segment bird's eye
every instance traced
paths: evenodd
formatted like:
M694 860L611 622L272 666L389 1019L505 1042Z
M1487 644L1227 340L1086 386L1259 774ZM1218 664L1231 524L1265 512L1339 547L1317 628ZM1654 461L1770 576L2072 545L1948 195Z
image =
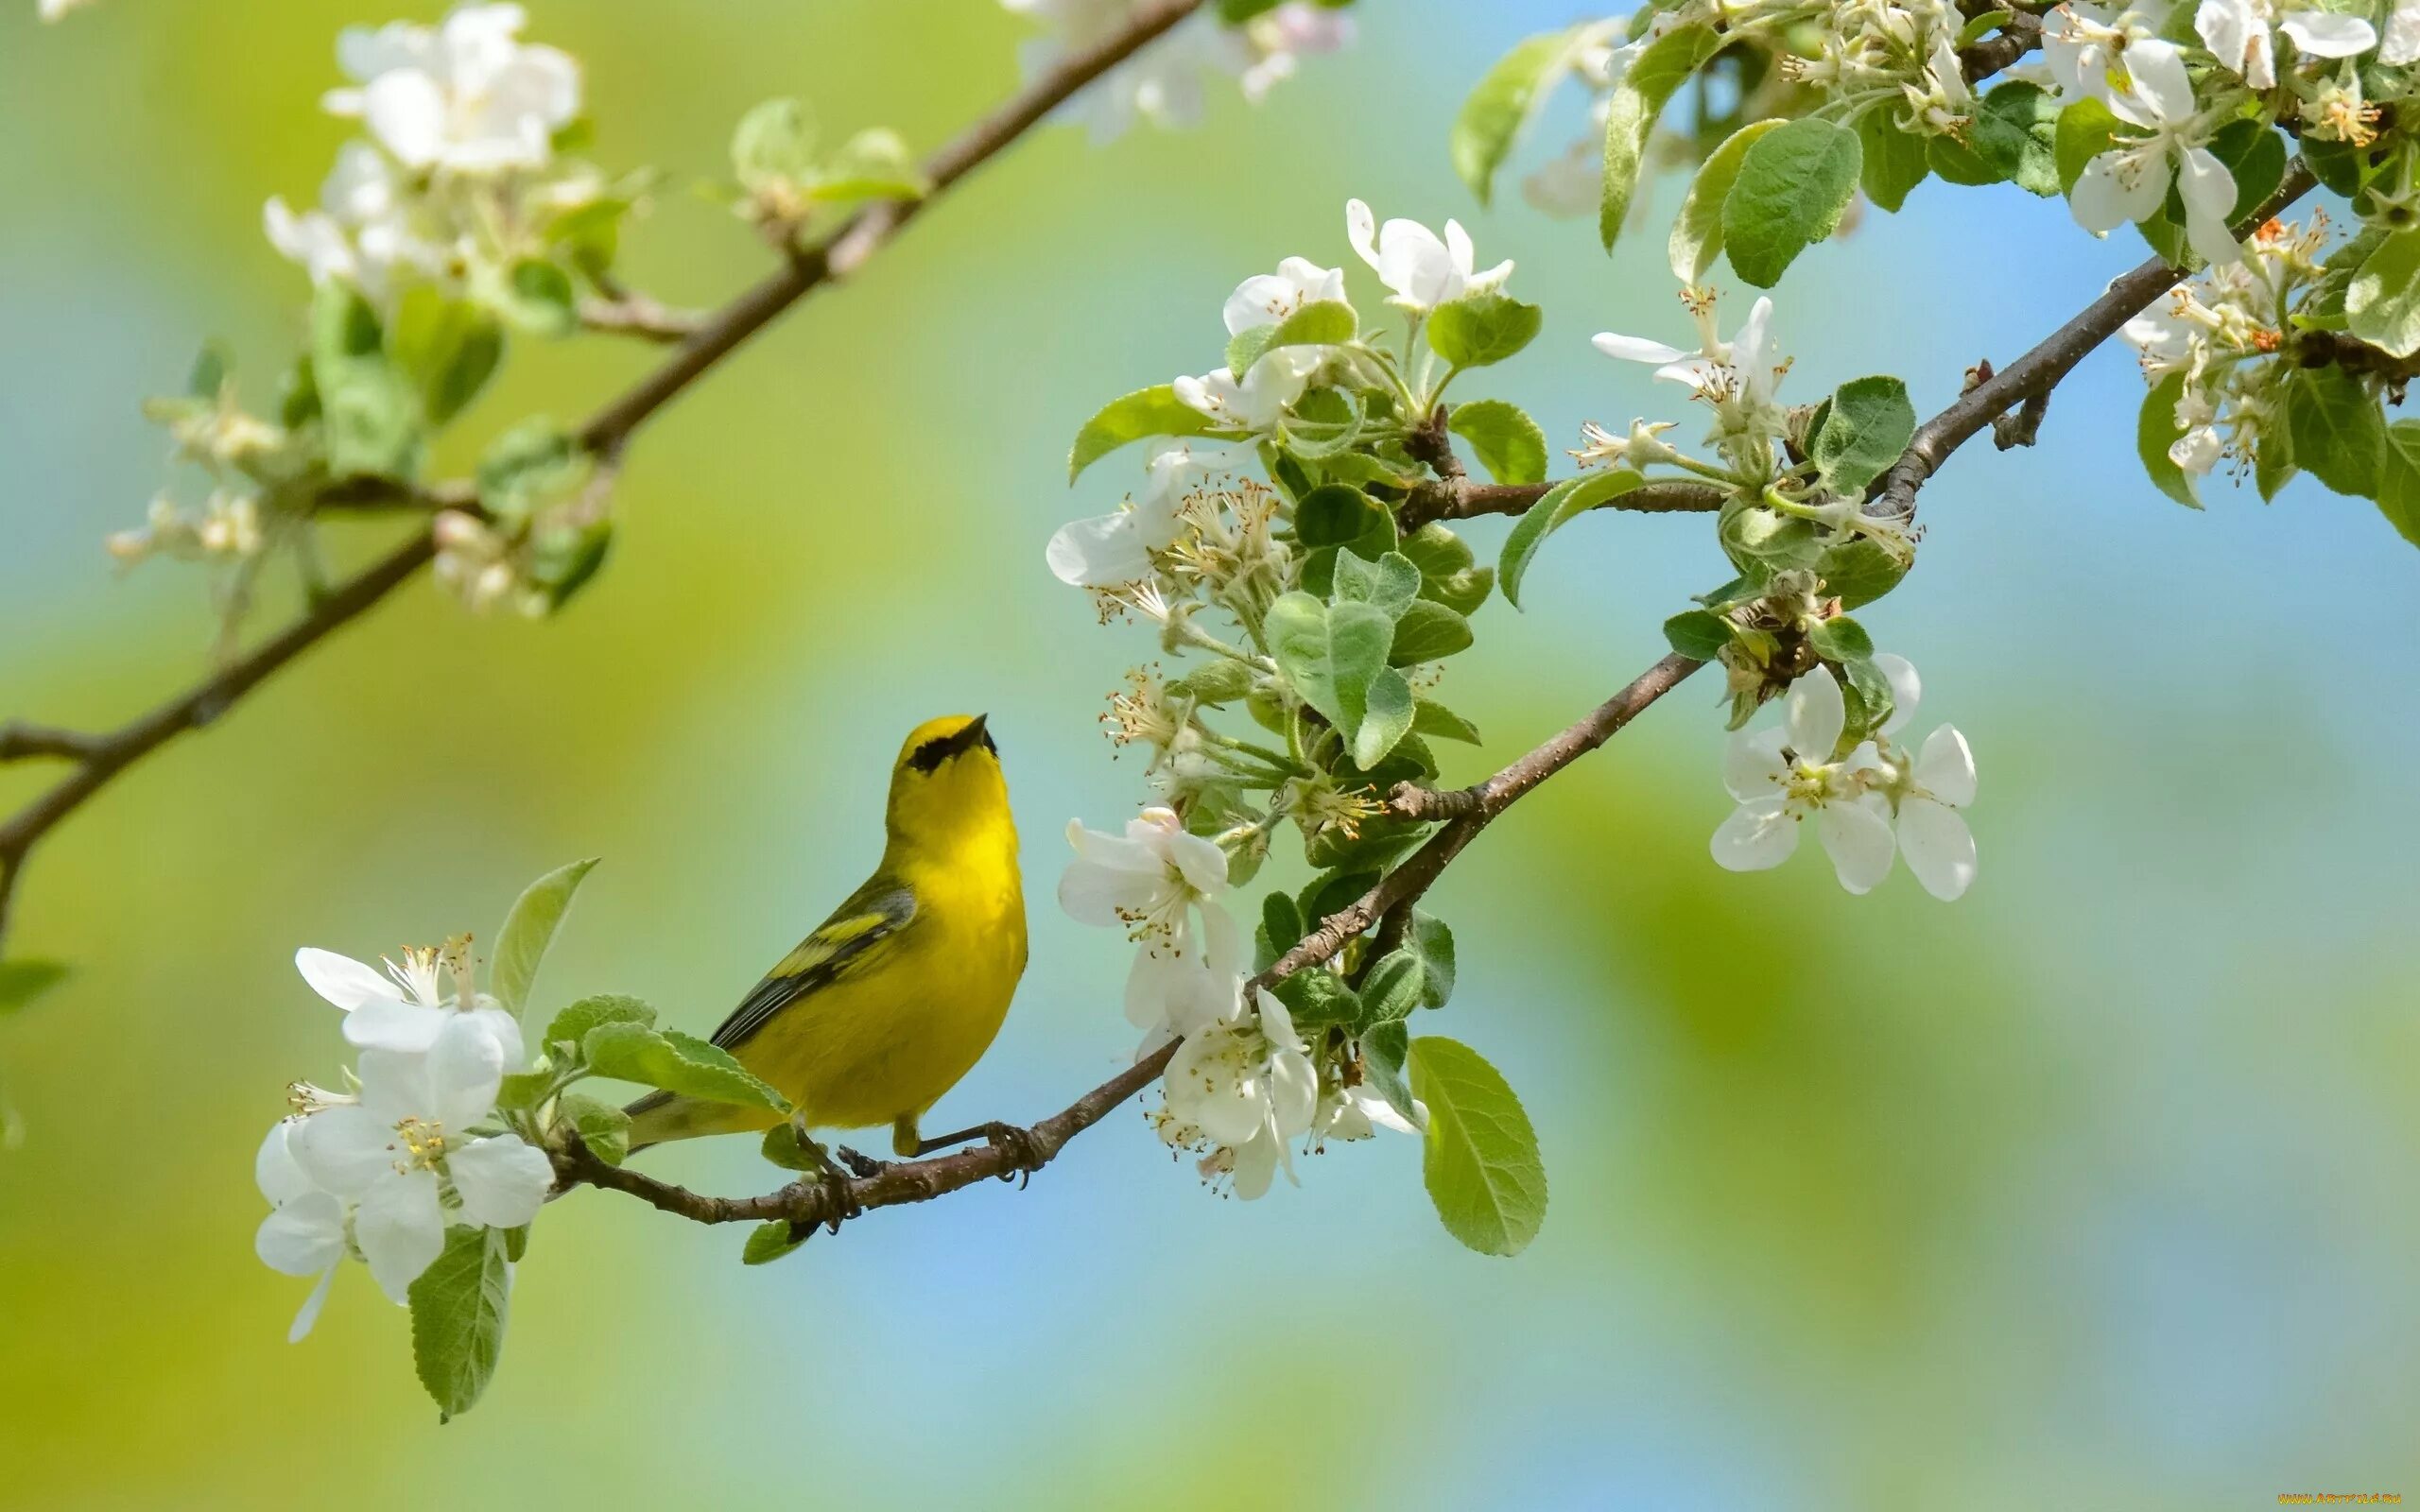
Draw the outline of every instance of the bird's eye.
M908 765L917 770L927 774L937 771L940 765L955 752L948 737L938 737L920 744L908 758Z

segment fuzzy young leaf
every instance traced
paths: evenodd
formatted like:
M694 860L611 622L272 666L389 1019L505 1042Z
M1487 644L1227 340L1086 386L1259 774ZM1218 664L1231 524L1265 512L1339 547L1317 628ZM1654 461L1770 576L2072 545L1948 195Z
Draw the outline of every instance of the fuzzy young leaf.
M2387 520L2406 541L2420 546L2420 420L2400 420L2387 427L2379 472L2376 501Z
M1309 931L1296 900L1284 892L1273 890L1263 898L1261 920L1257 928L1255 971L1265 971L1286 953L1293 949Z
M408 1288L414 1359L417 1377L441 1409L441 1421L466 1411L479 1399L496 1369L507 1324L510 1274L506 1237L499 1230L458 1226L447 1230L441 1254Z
M398 301L386 343L392 362L416 386L425 419L431 426L442 426L467 406L484 387L501 361L504 346L502 329L491 314L471 301L453 298L430 284L408 288Z
M1529 509L1508 536L1499 560L1498 576L1506 599L1517 609L1521 581L1545 539L1571 519L1637 487L1644 479L1633 471L1615 471L1589 474L1559 483Z
M1387 660L1393 637L1393 615L1373 604L1348 600L1329 606L1298 591L1280 597L1266 614L1265 628L1270 651L1296 693L1351 741L1361 726L1373 683L1388 672ZM1409 730L1409 694L1406 690L1405 728Z
M1570 69L1571 35L1567 31L1529 36L1495 64L1467 97L1450 131L1449 151L1454 168L1483 206L1490 202L1494 177L1542 102Z
M784 1121L766 1130L760 1145L761 1153L768 1161L783 1169L805 1173L821 1171L825 1168L816 1150L803 1138L794 1121Z
M1364 1079L1405 1121L1418 1125L1423 1117L1406 1076L1409 1053L1409 1034L1406 1022L1399 1020L1379 1024L1360 1037Z
M1130 393L1102 407L1082 428L1071 448L1069 472L1071 485L1090 463L1133 441L1156 436L1184 437L1208 434L1214 427L1209 418L1176 398L1171 385L1162 384Z
M555 338L569 335L579 328L578 297L568 274L553 262L531 257L513 264L501 279L485 289L489 301L508 321L535 335Z
M737 123L730 147L735 176L750 191L778 190L805 182L816 176L817 129L807 104L797 98L768 99L749 110Z
M2057 196L2062 190L2055 147L2059 108L2053 99L2034 84L2011 80L1993 89L1982 98L1972 118L1971 147L2000 179L2014 182L2030 193L2044 197Z
M1860 493L1898 459L1913 436L1917 419L1904 384L1893 376L1873 376L1851 381L1836 389L1810 441L1809 452L1828 488L1841 495Z
M1656 120L1672 94L1723 45L1724 36L1706 25L1681 26L1651 43L1631 63L1608 98L1599 223L1600 239L1609 252L1619 237L1634 196Z
M1334 598L1339 602L1367 603L1400 618L1419 594L1425 579L1418 567L1405 555L1390 549L1373 560L1355 553L1339 558L1333 583Z
M1527 413L1506 401L1488 399L1458 404L1450 411L1448 429L1468 442L1482 466L1498 484L1520 485L1543 482L1549 454L1544 432Z
M1826 592L1841 600L1844 608L1857 609L1890 593L1907 574L1910 562L1904 557L1895 556L1872 540L1860 537L1827 547L1813 566Z
M1359 988L1360 1009L1359 1026L1363 1032L1383 1022L1405 1019L1421 1006L1426 993L1425 964L1417 952L1399 948L1373 963Z
M1451 931L1443 919L1415 909L1405 948L1418 954L1424 967L1422 1005L1432 1009L1443 1007L1451 997L1456 979L1456 951Z
M1909 194L1931 174L1926 138L1900 129L1893 120L1893 112L1876 109L1860 114L1856 124L1863 153L1859 182L1865 194L1879 209L1895 214L1902 208Z
M2387 433L2379 398L2358 378L2336 367L2294 370L2284 380L2286 415L2296 462L2332 490L2351 496L2373 497L2377 492Z
M861 129L847 140L829 161L815 170L813 180L804 186L804 198L814 203L834 204L871 199L916 199L930 192L931 182L915 162L908 146L895 130L879 127Z
M1438 305L1429 315L1426 329L1429 346L1455 368L1474 368L1493 365L1509 359L1528 345L1542 328L1543 311L1501 293L1476 293Z
M1470 647L1475 638L1467 618L1440 603L1423 597L1405 605L1397 622L1389 662L1399 668L1445 659Z
M1512 1090L1488 1062L1459 1040L1425 1036L1409 1043L1410 1093L1427 1108L1424 1172L1427 1188L1446 1229L1468 1247L1482 1253L1510 1256L1525 1248L1541 1228L1547 1204L1547 1185L1533 1129Z
M1784 124L1779 117L1744 125L1706 157L1684 200L1670 234L1668 250L1673 274L1685 284L1700 284L1721 253L1723 243L1723 209L1749 148L1765 134Z
M355 290L337 279L319 286L313 308L310 356L331 472L338 476L358 475L409 476L417 468L422 439L417 391L388 359L378 315Z
M1722 230L1732 266L1740 279L1758 287L1772 288L1793 260L1807 247L1831 235L1858 187L1863 154L1858 135L1847 128L1815 117L1803 117L1766 133L1750 146L1723 205Z
M1445 706L1426 698L1415 698L1413 730L1415 734L1476 745L1481 744L1481 736L1477 727L1468 720Z
M1339 1025L1350 1026L1359 1022L1362 1012L1359 996L1331 971L1317 969L1295 972L1270 988L1299 1027Z
M531 884L513 903L498 933L490 973L491 990L507 1012L520 1015L542 960L579 885L597 861L592 858L572 863L550 872Z
M1857 621L1844 615L1819 622L1807 634L1808 644L1824 660L1842 664L1871 660L1875 653L1875 647L1870 636Z
M587 1094L574 1091L562 1094L557 1103L558 1112L593 1154L609 1165L620 1165L630 1153L631 1118L621 1108Z
M779 1093L745 1069L724 1050L677 1030L656 1030L639 1022L624 1021L604 1022L590 1030L584 1040L586 1057L594 1074L718 1103L762 1108L786 1116L791 1109Z
M541 1043L550 1046L561 1042L583 1047L590 1031L604 1023L631 1023L644 1027L652 1026L656 1016L652 1007L638 998L604 993L581 999L560 1010L549 1023Z
M1297 539L1305 548L1349 545L1381 524L1382 507L1357 489L1347 485L1328 484L1310 490L1296 507L1294 523Z
M1176 696L1192 698L1199 703L1217 706L1243 698L1251 693L1254 680L1253 669L1241 662L1222 659L1205 662L1167 684L1168 691Z
M2351 335L2401 358L2420 350L2420 230L2409 230L2386 237L2360 265L2347 286L2345 303Z
M803 1246L813 1233L812 1228L794 1234L792 1224L786 1220L770 1220L752 1229L743 1248L743 1264L760 1265L781 1259Z
M2185 372L2170 372L2149 391L2137 417L2137 454L2152 485L2169 497L2192 508L2202 508L2194 480L2169 455L2171 445L2186 433L2175 418L2186 382Z
M1732 640L1731 622L1725 617L1704 610L1696 610L1674 615L1666 621L1663 627L1668 644L1676 653L1703 662L1715 661Z

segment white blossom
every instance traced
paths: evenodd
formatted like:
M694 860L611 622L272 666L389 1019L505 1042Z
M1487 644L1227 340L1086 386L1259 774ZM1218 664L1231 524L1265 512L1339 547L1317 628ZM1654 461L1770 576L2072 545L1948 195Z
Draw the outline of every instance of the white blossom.
M412 206L390 159L367 142L354 141L343 145L321 191L320 207L297 214L278 196L265 205L264 225L268 239L279 252L305 268L316 285L336 277L354 284L373 300L384 296L397 268L434 272L443 266L444 249L417 235L412 224Z
M1418 1134L1426 1126L1426 1105L1415 1100L1413 1105L1414 1118L1407 1121L1385 1097L1365 1083L1349 1087L1339 1083L1323 1088L1312 1117L1310 1133L1315 1145L1330 1141L1350 1142L1373 1138L1376 1128L1382 1127L1408 1134Z
M347 1015L343 1032L349 1042L360 1047L407 1053L427 1052L446 1026L460 1018L494 1042L500 1065L518 1070L527 1053L517 1021L485 993L475 994L469 1003L444 989L443 981L449 971L459 982L467 973L467 961L428 948L406 949L403 962L384 961L384 971L333 952L305 946L295 954L296 967L311 988Z
M1599 352L1620 360L1654 365L1656 378L1683 385L1716 412L1715 438L1759 446L1787 429L1788 413L1777 398L1778 384L1790 366L1787 359L1778 359L1772 328L1772 303L1769 297L1759 297L1731 340L1723 342L1716 326L1714 297L1692 289L1683 299L1700 326L1701 345L1693 353L1650 339L1602 332L1592 339Z
M1483 272L1474 272L1475 250L1469 236L1457 220L1447 220L1443 240L1426 226L1407 219L1392 219L1378 227L1368 205L1355 198L1346 206L1348 237L1355 250L1393 293L1389 301L1416 315L1469 294L1494 291L1507 280L1515 266L1508 260Z
M2120 118L2150 130L2147 137L2127 140L2090 160L2070 195L2073 215L2086 229L2101 235L2125 223L2144 221L2159 212L2173 181L2186 207L2187 242L2209 263L2232 263L2242 256L2228 223L2238 194L2231 171L2200 141L2204 126L2181 52L2175 45L2154 40L2135 43L2126 52L2129 88L2110 93L2110 107Z
M2385 22L2378 60L2391 65L2405 65L2420 60L2420 0L2395 0Z
M338 37L338 62L358 86L330 92L322 101L331 114L362 119L373 137L406 167L478 174L544 167L551 158L553 134L579 116L581 84L577 62L557 49L516 41L527 15L518 4L458 6L436 28L397 21L377 29L349 28Z
M1281 1165L1294 1181L1289 1143L1311 1130L1319 1094L1318 1074L1282 1004L1272 997L1262 997L1256 1013L1216 1022L1188 1035L1170 1062L1164 1082L1167 1114L1174 1127L1195 1132L1219 1147L1204 1162L1205 1172L1232 1172L1236 1195L1248 1201L1265 1194Z
M2088 97L2113 107L2122 85L2130 48L2156 37L2152 20L2136 10L2074 1L2054 8L2044 20L2043 51L2050 77L2064 104Z
M1870 891L1888 876L1895 850L1888 805L1868 779L1879 769L1873 748L1862 745L1841 759L1834 755L1845 727L1845 701L1830 667L1820 665L1791 684L1782 727L1734 733L1725 757L1725 784L1740 806L1714 833L1711 851L1717 863L1732 870L1760 870L1778 866L1797 849L1800 824L1810 816L1842 886L1855 895Z
M2197 33L2221 64L2240 77L2255 90L2270 90L2276 85L2274 31L2285 33L2301 54L2315 58L2337 59L2356 56L2378 45L2378 35L2368 21L2358 16L2313 10L2292 9L2278 0L2201 0L2194 16Z
M1326 301L1345 302L1346 297L1342 268L1322 268L1305 257L1283 258L1275 273L1255 275L1243 281L1229 296L1221 311L1230 335L1281 323L1308 303Z
M360 1100L307 1115L289 1134L288 1146L300 1169L321 1190L354 1203L353 1238L382 1290L399 1303L406 1300L409 1286L441 1252L447 1222L445 1196L452 1194L465 1221L491 1228L515 1228L533 1220L553 1179L547 1157L511 1133L482 1137L471 1131L493 1111L504 1065L494 1039L466 1015L446 1018L424 1055L369 1049L360 1056Z
M1216 843L1187 833L1176 812L1154 806L1128 822L1122 834L1095 831L1073 819L1066 833L1076 854L1059 883L1062 908L1081 923L1124 928L1139 948L1129 976L1125 1004L1129 1021L1147 1033L1147 1051L1171 1035L1187 1035L1232 1013L1244 955L1238 928L1219 900L1228 890L1226 855Z
M1323 360L1321 349L1314 347L1285 347L1265 352L1251 364L1239 382L1224 367L1196 377L1181 375L1172 381L1173 393L1180 402L1225 425L1257 436L1274 428L1294 403L1300 399Z
M1046 549L1046 560L1055 576L1073 587L1108 588L1146 579L1152 574L1151 555L1168 547L1183 533L1185 505L1215 475L1233 467L1235 458L1225 448L1186 440L1164 440L1153 446L1145 464L1146 483L1123 508L1102 516L1070 522L1054 534Z
M316 1186L294 1158L288 1143L301 1119L287 1119L273 1125L255 1158L255 1177L262 1194L272 1203L272 1211L261 1222L255 1236L256 1254L270 1269L297 1277L318 1278L288 1330L288 1342L300 1342L314 1327L341 1262L346 1258L351 1208L341 1198Z
M95 3L95 0L39 0L38 14L43 23L57 23L71 11Z
M1975 764L1965 737L1954 726L1945 725L1934 730L1913 758L1910 787L1898 798L1897 831L1900 851L1922 885L1938 900L1955 901L1966 891L1977 872L1977 847L1962 810L1973 802L1977 786Z
M1353 43L1356 33L1353 18L1343 10L1301 0L1288 0L1249 21L1243 28L1243 41L1251 59L1238 78L1246 100L1259 104L1272 88L1297 74L1300 58L1340 51Z

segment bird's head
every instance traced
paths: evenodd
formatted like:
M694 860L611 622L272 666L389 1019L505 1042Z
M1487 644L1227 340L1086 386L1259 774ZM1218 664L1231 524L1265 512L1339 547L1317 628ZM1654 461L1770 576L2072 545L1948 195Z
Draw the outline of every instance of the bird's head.
M987 729L985 714L942 716L922 724L908 736L894 766L888 806L888 826L893 840L938 847L983 823L1005 818L1008 812L1005 780L995 745Z

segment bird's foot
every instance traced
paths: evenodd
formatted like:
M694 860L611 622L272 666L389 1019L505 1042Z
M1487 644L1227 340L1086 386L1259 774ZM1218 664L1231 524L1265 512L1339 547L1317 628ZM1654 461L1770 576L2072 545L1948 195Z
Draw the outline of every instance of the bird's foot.
M888 1168L889 1162L865 1155L848 1146L838 1146L835 1152L839 1161L857 1178L871 1178Z
M1041 1169L1047 1160L1028 1128L994 1121L920 1143L914 1153L921 1157L978 1139L1008 1155L1008 1167L1000 1175L1001 1179L1018 1178L1021 1189L1032 1173Z
M834 1160L830 1151L819 1143L810 1143L808 1148L816 1162L818 1181L825 1194L825 1228L837 1236L842 1223L860 1216L865 1210L854 1197L852 1172Z

